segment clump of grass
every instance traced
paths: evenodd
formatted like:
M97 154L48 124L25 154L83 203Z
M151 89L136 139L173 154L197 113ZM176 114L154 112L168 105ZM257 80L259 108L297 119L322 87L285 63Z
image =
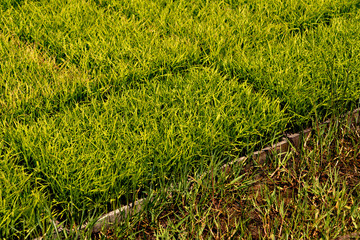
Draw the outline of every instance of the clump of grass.
M1 150L4 146L4 142L0 140L0 200L0 214L1 218L0 225L0 235L15 238L23 238L34 234L39 234L39 230L41 223L51 219L51 215L45 210L49 208L47 204L47 196L46 191L44 191L45 186L32 174L27 172L25 168L16 164L13 160L16 154L16 153L10 151L8 152Z
M51 54L60 65L65 62L73 64L95 81L93 91L110 88L117 90L129 89L169 74L180 73L194 66L211 66L231 78L236 77L240 82L247 81L254 85L255 90L265 92L273 99L279 98L283 106L287 106L287 112L296 119L291 127L300 128L308 125L316 111L322 118L332 112L351 107L359 94L360 88L357 80L359 65L358 57L359 51L359 22L357 1L316 1L312 0L299 2L265 1L227 2L219 1L189 3L185 1L100 1L53 1L26 2L16 8L11 8L4 12L1 22L3 31L18 36L21 40L36 43ZM85 93L81 99L87 99L90 95Z
M2 172L4 181L9 178L5 169L11 166L19 170L16 181L31 185L39 198L39 213L29 214L19 201L11 202L12 193L0 192L4 217L15 212L21 217L0 224L0 228L9 238L15 231L20 238L50 231L57 219L67 226L80 225L87 219L117 207L120 203L131 202L136 195L144 195L147 188L156 189L171 181L182 178L184 173L207 167L212 158L226 159L247 153L276 139L286 129L296 130L327 117L353 108L360 94L359 75L359 4L355 1L277 1L195 1L141 0L131 1L99 0L87 1L63 0L17 1L7 0L0 3L0 122L1 160L6 159ZM23 199L33 199L31 191L25 186ZM12 191L20 194L15 186Z
M334 120L328 125L316 126L309 136L303 139L301 148L295 152L290 152L281 156L276 155L270 156L263 165L259 165L243 162L239 165L234 165L224 170L220 163L207 166L212 171L204 176L200 173L191 178L190 182L178 184L169 191L163 189L154 200L149 202L145 211L122 225L118 225L111 231L103 232L96 235L99 240L108 237L115 239L125 237L132 239L210 239L258 239L262 238L273 239L317 239L321 238L332 239L348 239L352 237L360 236L359 225L360 221L359 208L359 186L360 176L357 170L360 163L360 136L359 125L349 124L342 121Z
M92 101L52 116L40 116L35 124L22 123L12 126L5 121L1 123L3 127L0 134L4 140L5 153L14 152L13 162L25 168L32 176L43 183L51 201L53 214L60 220L73 219L77 223L95 209L102 212L126 200L125 196L130 198L141 188L149 184L156 186L167 179L177 179L184 168L193 169L208 161L215 153L218 157L230 156L261 145L261 141L277 136L282 132L278 130L288 120L280 109L278 102L271 102L264 96L253 92L250 86L222 77L213 69L195 69L184 76L179 75L167 78L167 84L154 83L146 88L119 93L113 92L105 102Z
M92 81L84 74L80 72L74 67L66 67L56 64L54 58L41 51L33 44L27 44L19 41L16 37L6 34L0 32L0 57L2 61L0 68L0 114L1 120L13 124L17 122L24 122L29 123L35 121L43 114L51 115L72 104L87 93L91 92Z

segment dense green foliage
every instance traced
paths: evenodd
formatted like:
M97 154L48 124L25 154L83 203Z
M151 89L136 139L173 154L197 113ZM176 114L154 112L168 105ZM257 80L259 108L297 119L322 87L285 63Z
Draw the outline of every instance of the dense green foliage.
M194 171L200 165L215 157L220 159L248 153L277 139L284 130L297 130L310 124L312 120L321 120L332 114L340 114L351 109L357 104L360 94L360 28L359 1L352 0L260 1L189 1L151 0L126 1L106 0L82 1L75 0L25 1L6 0L0 4L0 213L0 235L34 236L47 231L50 218L79 220L95 209L100 213L118 205L125 198L130 198L139 189L155 188L162 181L170 178L177 179L185 170Z

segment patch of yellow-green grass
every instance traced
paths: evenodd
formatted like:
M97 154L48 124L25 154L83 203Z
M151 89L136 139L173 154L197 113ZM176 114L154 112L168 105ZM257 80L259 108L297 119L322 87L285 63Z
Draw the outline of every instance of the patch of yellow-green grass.
M0 34L0 57L1 61L0 72L0 116L2 120L12 124L12 121L25 120L27 121L35 119L42 114L51 114L58 111L67 106L68 103L74 101L87 91L91 82L86 75L80 72L75 68L56 64L54 59L41 50L34 44L21 43L16 37L4 34Z
M215 157L231 157L267 143L282 132L281 128L288 120L281 109L278 102L269 100L263 95L254 92L247 84L224 78L212 69L194 69L185 76L177 75L166 78L167 83L155 82L140 89L111 93L105 102L94 100L64 111L53 116L42 115L33 123L18 123L14 126L8 126L5 121L1 128L1 135L4 140L5 153L12 152L14 156L13 162L25 168L32 176L45 184L45 190L51 200L53 214L60 220L72 219L79 224L80 219L95 210L102 212L123 202L125 197L130 197L139 190L151 188L156 189L160 183L179 178L186 171L192 171Z

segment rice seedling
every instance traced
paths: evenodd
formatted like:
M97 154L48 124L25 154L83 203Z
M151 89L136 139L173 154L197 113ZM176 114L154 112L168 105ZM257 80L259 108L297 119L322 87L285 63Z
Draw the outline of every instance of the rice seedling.
M258 1L186 1L150 0L143 1L89 0L37 0L8 0L0 2L0 139L1 183L0 236L7 238L30 238L53 232L59 224L68 229L78 229L73 233L64 231L65 238L79 236L82 224L135 199L160 190L172 182L181 182L186 186L188 176L214 168L210 163L229 161L238 156L250 153L279 139L284 132L296 131L327 118L338 116L356 107L360 94L359 69L359 3L355 0ZM188 236L194 236L225 237L228 230L210 230L204 224ZM157 234L170 238L182 223L169 228L163 227ZM277 164L275 175L288 165L289 160L272 159L271 164ZM261 194L275 193L267 201L268 206L277 201L277 190L271 186ZM320 156L326 155L329 139L319 139ZM277 235L269 226L257 230L261 236ZM239 220L237 228L229 236L245 229L247 223ZM338 186L335 180L315 194L332 191L330 185ZM269 214L261 216L264 221L272 220ZM221 204L213 200L212 208ZM214 194L203 199L214 199L216 190ZM283 226L280 220L273 226ZM211 224L222 225L217 220ZM204 216L212 216L210 210ZM189 216L183 222L191 221ZM331 172L332 177L339 173Z

